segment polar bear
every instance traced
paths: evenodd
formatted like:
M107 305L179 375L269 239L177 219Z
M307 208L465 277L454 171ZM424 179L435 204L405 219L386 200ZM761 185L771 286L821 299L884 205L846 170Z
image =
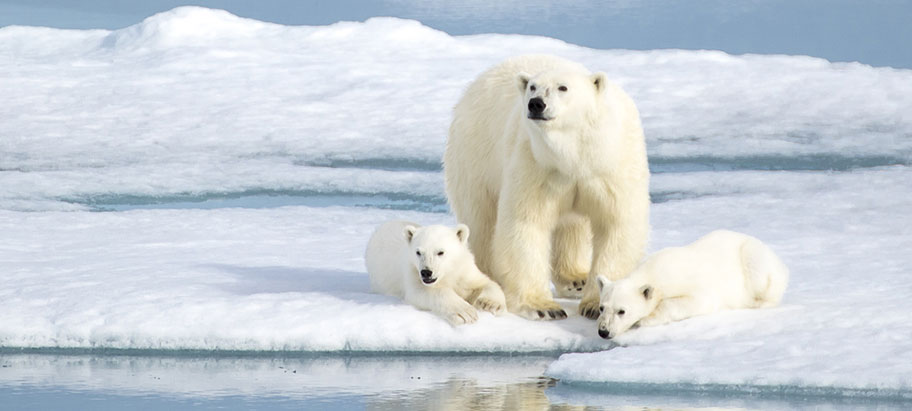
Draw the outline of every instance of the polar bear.
M728 309L772 307L780 303L788 282L789 270L770 248L752 236L725 230L716 230L686 246L666 248L651 255L627 277L614 282L604 277L597 278L600 290L600 315L598 321L598 334L605 339L616 337L635 325L644 326L658 325Z
M504 293L500 287L477 268L473 256L468 247L469 228L462 224L454 228L441 225L420 226L406 221L390 221L379 226L369 240L365 255L366 268L369 274L372 291L401 298L417 308L431 311L445 318L453 325L472 323L477 320L477 308L497 314L502 313L506 307Z
M452 210L474 233L469 243L479 267L503 287L509 310L530 319L561 319L568 315L551 297L551 280L562 297L582 291L579 312L592 320L598 317L598 290L594 279L600 274L616 280L631 272L644 254L649 232L649 175L644 138L637 109L629 97L601 73L592 74L580 64L552 56L532 55L511 58L482 73L469 87L455 107L444 156L446 192Z

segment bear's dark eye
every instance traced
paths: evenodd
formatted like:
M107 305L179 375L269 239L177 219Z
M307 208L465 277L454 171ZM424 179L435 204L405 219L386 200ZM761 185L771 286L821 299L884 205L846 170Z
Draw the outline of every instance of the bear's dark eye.
M569 89L565 86L559 86L558 90L564 92L565 92Z
M420 251L416 251L416 255L420 257L421 256L421 252Z
M599 312L602 313L605 311L605 307L604 306L600 306L599 308Z
M530 91L534 91L532 92L536 91L536 87L533 85L530 86Z
M617 311L618 316L623 316L625 314L625 310L621 309L622 310L618 310L618 313Z
M437 254L437 256L442 256L444 255L444 251L439 251Z

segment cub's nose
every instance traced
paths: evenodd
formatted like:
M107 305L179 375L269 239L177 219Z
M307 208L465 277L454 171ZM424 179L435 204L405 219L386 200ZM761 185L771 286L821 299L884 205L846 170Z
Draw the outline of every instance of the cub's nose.
M529 100L528 107L529 112L533 114L542 114L546 107L546 104L541 97L536 97Z
M422 269L420 272L420 274L423 279L427 279L431 277L433 274L434 273L430 270L426 269Z
M600 329L599 328L598 333L601 338L608 339L612 338L611 337L610 333L608 330Z

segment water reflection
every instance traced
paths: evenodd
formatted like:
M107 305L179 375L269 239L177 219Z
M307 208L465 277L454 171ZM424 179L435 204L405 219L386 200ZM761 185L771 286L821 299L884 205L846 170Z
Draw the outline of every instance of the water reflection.
M8 404L51 409L90 398L129 406L132 402L145 404L158 400L169 409L203 405L223 409L245 409L254 405L272 408L346 408L380 410L399 409L435 409L484 410L549 409L550 405L545 391L557 381L542 377L543 369L556 358L548 356L498 357L442 356L324 356L276 357L267 354L207 357L178 353L172 356L162 356L151 352L146 355L100 355L88 353L79 355L31 354L8 353L0 356L0 398L9 398ZM51 403L40 403L41 397Z
M909 403L889 403L853 398L806 397L789 395L749 394L743 392L686 390L656 386L641 388L626 386L569 386L542 375L548 364L556 359L551 356L494 356L486 357L450 355L372 356L271 356L266 353L215 356L187 353L164 355L154 352L106 355L91 353L64 355L50 353L27 354L0 350L0 401L5 409L220 409L225 410L260 409L474 410L577 410L716 409L852 409L874 406L879 409L904 409Z
M484 384L475 379L455 377L428 388L397 395L383 395L368 399L366 409L371 410L400 410L407 409L452 410L542 410L556 409L558 410L583 409L565 405L552 405L545 393L546 389L556 385L558 381L545 377L532 378L526 381L494 384Z

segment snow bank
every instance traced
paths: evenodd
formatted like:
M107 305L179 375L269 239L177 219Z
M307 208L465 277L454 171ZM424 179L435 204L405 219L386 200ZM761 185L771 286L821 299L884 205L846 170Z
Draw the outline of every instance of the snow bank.
M322 27L291 27L246 20L218 10L182 6L118 31L80 31L22 27L0 28L0 70L3 74L0 134L0 170L17 171L0 173L0 206L5 208L70 210L103 195L162 196L235 193L253 190L371 193L388 192L410 196L442 196L438 175L401 174L413 187L388 174L379 185L373 171L359 165L381 162L439 166L452 106L468 82L484 69L509 55L536 52L562 55L608 73L632 95L641 109L652 160L658 165L691 162L740 164L746 161L760 168L778 167L772 160L826 169L861 157L871 165L909 164L912 153L912 71L844 64L800 56L735 56L713 51L608 51L587 49L540 37L502 35L450 36L405 19L375 18L362 23L344 22ZM314 167L327 164L339 165L333 171Z

